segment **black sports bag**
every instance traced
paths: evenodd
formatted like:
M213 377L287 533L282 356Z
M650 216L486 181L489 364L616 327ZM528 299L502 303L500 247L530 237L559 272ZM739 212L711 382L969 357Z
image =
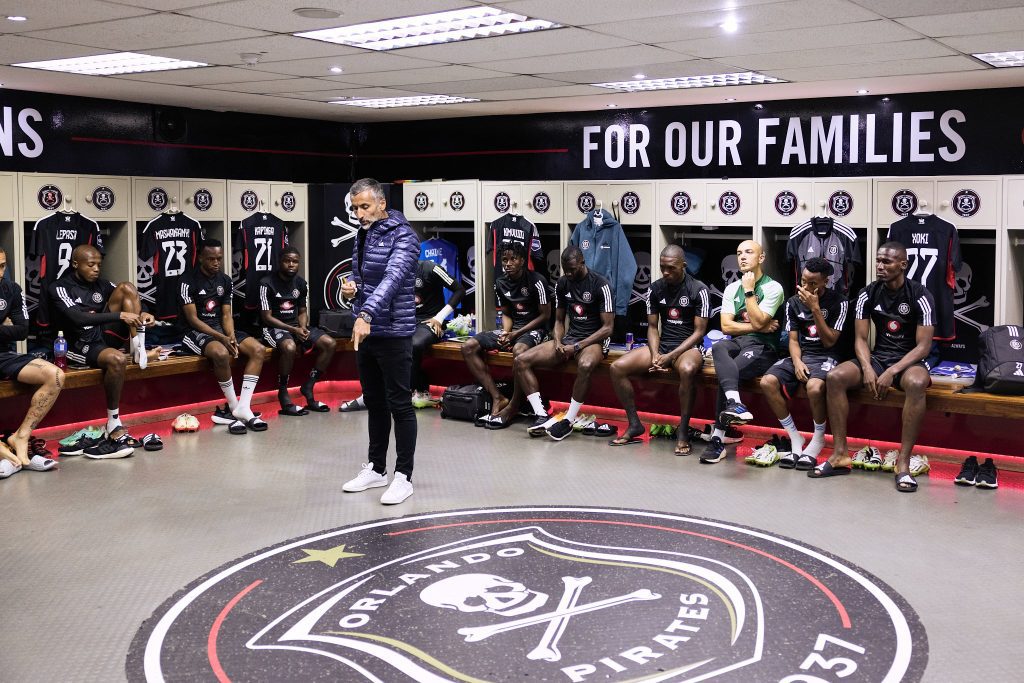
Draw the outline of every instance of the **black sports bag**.
M479 416L490 412L492 408L491 396L479 384L469 384L465 385L451 385L446 388L441 399L441 417L460 420L473 421ZM513 386L508 382L497 382L496 386L503 395L509 398L511 397Z
M332 337L336 339L345 338L351 338L352 334L354 319L352 311L347 309L335 310L325 310L319 312L319 326Z
M964 393L975 392L1012 395L1024 395L1024 327L1008 325L989 327L979 337L979 348L980 356L975 382L972 386L964 389Z

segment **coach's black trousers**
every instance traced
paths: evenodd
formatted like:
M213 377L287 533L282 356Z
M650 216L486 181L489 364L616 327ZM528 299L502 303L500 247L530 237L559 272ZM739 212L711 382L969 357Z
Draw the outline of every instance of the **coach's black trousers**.
M720 426L717 416L726 406L725 391L738 390L740 381L761 375L777 361L778 355L775 349L755 337L747 336L739 336L732 339L719 341L712 346L712 352L719 389L716 410L716 426Z
M411 402L410 375L412 360L412 341L410 337L394 338L379 338L371 336L361 341L357 354L357 365L364 398L368 413L369 459L375 472L382 474L387 472L386 461L392 421L394 422L397 459L394 471L404 473L411 481L417 434L417 421Z

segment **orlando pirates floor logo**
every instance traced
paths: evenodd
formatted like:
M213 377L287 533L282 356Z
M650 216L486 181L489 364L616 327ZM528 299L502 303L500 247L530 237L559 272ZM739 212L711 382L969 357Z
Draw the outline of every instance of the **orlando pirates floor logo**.
M792 215L796 212L797 206L797 199L794 193L788 190L783 190L776 195L774 201L774 206L776 211L779 215L787 217Z
M282 209L286 212L291 212L295 210L297 203L294 193L290 191L287 191L282 194L280 201Z
M42 208L49 211L53 211L60 207L63 201L63 194L60 188L55 185L49 184L43 186L38 190L37 197L37 201Z
M962 189L955 194L952 201L952 207L955 213L960 216L966 218L974 216L980 209L981 200L977 193L969 189Z
M892 197L891 205L893 212L900 216L905 217L915 212L919 206L918 199L915 193L908 189L901 189Z
M545 192L537 192L534 196L532 202L534 211L539 214L544 214L550 209L551 205L550 196Z
M427 194L423 192L418 192L414 197L413 203L416 210L421 212L426 211L429 205L429 200Z
M722 679L732 681L918 681L927 663L927 637L912 608L878 579L827 553L760 531L709 520L660 513L597 508L525 507L426 514L371 522L286 542L220 568L167 601L137 633L125 664L128 680L313 680L442 682L521 681L669 681Z
M830 195L828 202L828 208L831 213L838 217L844 217L848 215L852 212L854 204L852 196L847 192L843 190L838 190Z
M149 192L147 196L147 203L151 210L158 212L162 212L167 206L169 202L167 193L162 187L154 187Z
M677 215L682 216L686 215L692 209L692 201L690 195L682 190L673 194L670 201L671 210Z
M741 205L740 197L733 191L727 191L722 193L718 200L718 206L720 210L724 215L729 216L735 215L740 209Z
M620 201L620 205L625 213L631 215L635 214L640 210L641 202L640 197L634 192L630 191L622 194Z
M251 212L256 210L259 200L257 193L252 190L246 190L241 194L240 201L243 210Z
M505 192L498 192L494 198L493 204L496 211L502 214L508 212L511 207L511 197Z
M111 188L106 186L98 186L93 191L91 195L92 204L98 211L108 211L114 206L116 198L115 194Z
M596 208L596 197L591 193L586 191L579 194L577 198L577 206L579 211L585 215Z
M213 197L211 192L205 188L201 188L196 190L193 196L193 204L198 211L205 212L211 209L213 204Z
M465 196L460 192L456 191L451 193L449 199L449 207L454 211L461 211L465 206Z

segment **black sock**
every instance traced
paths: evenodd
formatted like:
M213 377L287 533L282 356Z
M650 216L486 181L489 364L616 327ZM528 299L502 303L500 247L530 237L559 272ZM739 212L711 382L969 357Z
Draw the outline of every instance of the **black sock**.
M278 393L279 401L282 406L286 406L292 404L292 402L288 393L288 383L289 375L283 374L279 374L279 386Z
M310 372L309 378L304 382L300 390L303 395L312 403L313 401L313 391L315 383L321 377L321 372L319 369L313 368Z

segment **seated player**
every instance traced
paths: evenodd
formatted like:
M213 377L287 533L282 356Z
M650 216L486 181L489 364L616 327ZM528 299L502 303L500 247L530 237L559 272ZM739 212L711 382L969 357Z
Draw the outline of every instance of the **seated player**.
M277 272L262 278L259 284L259 304L263 338L268 345L277 349L278 358L279 384L278 396L281 407L279 414L293 416L307 415L310 410L317 412L329 412L330 408L325 404L315 399L313 392L315 383L327 369L335 352L335 340L317 327L309 328L307 306L308 287L305 280L297 274L300 264L300 255L297 249L289 246L283 249ZM288 393L288 381L297 351L301 347L306 353L316 348L317 354L314 368L300 390L306 401L306 408L300 408L293 403Z
M539 273L527 269L525 248L518 243L510 242L500 247L501 274L493 285L502 316L502 331L482 331L462 345L462 354L471 373L492 398L492 411L480 424L491 429L501 429L510 425L512 417L506 420L499 415L509 406L508 414L514 416L522 400L522 390L517 382L510 400L499 392L484 360L484 354L492 350L511 351L515 357L545 341L550 311L545 279Z
M148 313L143 313L137 290L131 283L122 282L117 285L99 276L103 257L92 245L80 245L72 251L71 266L66 274L48 286L48 294L51 310L57 314L58 329L65 332L68 343L67 358L75 363L102 370L107 409L106 435L102 441L84 450L84 456L95 459L110 459L130 456L141 443L129 435L120 420L119 405L129 358L122 350L128 346L141 367L147 357L140 328L154 324L154 317ZM156 359L160 348L149 351L149 360Z
M765 257L761 245L749 239L737 247L738 265L742 278L728 285L723 293L721 315L721 330L733 339L719 341L711 347L719 389L716 410L717 418L710 442L699 461L706 464L717 463L725 457L724 435L726 427L748 423L753 417L740 400L739 381L760 375L777 360L778 335L779 323L774 318L784 299L782 286L762 271L762 265Z
M614 301L608 281L587 268L581 249L572 244L561 253L562 276L557 282L555 291L556 317L552 339L522 353L514 359L515 380L538 417L528 429L529 436L547 435L554 440L561 441L573 432L572 423L577 417L589 389L592 372L607 354L614 323ZM573 388L569 410L561 420L546 415L534 369L557 367L575 357L577 364L577 373ZM512 418L511 404L498 415L504 422Z
M922 285L906 277L908 264L906 249L901 243L889 241L881 245L876 252L876 280L860 291L855 304L855 320L854 359L843 363L829 373L827 379L828 414L832 427L834 441L832 456L807 474L814 479L850 473L852 461L847 448L848 391L862 384L876 400L883 400L893 386L905 393L902 415L901 447L897 458L895 480L897 491L916 492L917 483L909 471L910 457L925 410L925 392L931 383L929 370L924 360L930 352L934 330L934 303L931 293ZM870 322L875 326L875 346L869 349Z
M265 357L264 346L244 332L235 330L232 315L232 281L223 271L223 249L219 240L210 239L203 244L199 256L200 268L182 280L179 300L184 318L189 328L182 340L183 348L211 360L215 376L227 400L227 405L216 409L212 418L215 423L228 425L231 434L245 434L248 430L265 431L268 424L251 410L251 400ZM244 354L246 361L240 395L236 395L231 369L231 360Z
M684 249L677 245L669 245L660 254L660 269L663 277L652 283L647 295L648 343L645 347L633 349L616 360L610 368L613 387L626 413L629 423L625 432L608 443L613 446L640 443L645 430L636 410L631 377L674 371L679 377L679 394L680 417L675 455L685 456L691 453L688 429L698 374L703 366L702 341L707 329L710 312L709 290L705 284L687 274Z
M790 357L781 359L768 369L760 384L767 401L790 439L791 451L783 452L770 445L764 446L753 462L758 465L769 466L780 460L780 467L808 470L814 467L818 455L825 445L826 411L826 375L848 356L848 345L841 342L846 324L849 301L827 286L833 270L832 264L822 257L815 257L805 262L797 292L786 303L786 324ZM805 385L814 425L813 439L805 446L805 440L796 427L787 405L801 384Z
M17 430L9 436L6 443L0 440L0 479L5 478L23 468L38 471L52 470L56 465L56 461L40 453L33 453L31 447L31 432L47 414L59 395L64 381L64 372L50 363L26 354L16 353L14 343L26 339L29 331L28 314L20 286L4 277L7 265L6 251L0 246L0 380L13 380L37 387L31 399L29 409Z

